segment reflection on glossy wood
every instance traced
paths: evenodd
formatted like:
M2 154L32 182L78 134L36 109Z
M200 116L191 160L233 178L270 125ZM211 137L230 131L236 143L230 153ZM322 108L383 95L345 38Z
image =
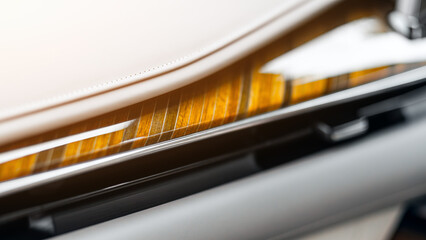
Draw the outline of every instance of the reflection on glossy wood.
M284 84L282 77L269 74L262 76L254 76L249 79L243 80L243 73L229 72L229 75L223 75L219 78L209 78L194 84L140 103L93 120L74 125L69 128L69 134L72 135L126 121L133 121L128 127L108 134L104 134L43 151L1 164L1 180L5 180L28 174L50 169L55 165L61 167L107 155L140 147L201 131L235 121L238 115L250 112L249 116L276 109L280 107L284 98L283 88ZM258 86L255 90L243 87L243 82L247 82L251 86ZM248 99L246 102L241 99Z
M389 66L365 70L323 79L302 78L291 80L287 80L287 84L282 76L275 74L261 74L255 71L248 75L243 72L235 73L215 79L206 79L191 85L129 107L90 121L73 125L69 130L70 135L127 121L132 121L126 128L120 130L45 150L0 164L0 180L6 180L59 167L65 166L132 149L183 136L235 121L239 119L256 115L277 109L282 106L294 104L337 91L369 82L407 70L424 65L423 63Z
M19 142L0 147L0 152L18 149L65 137L130 121L126 128L89 137L85 139L57 146L4 162L0 164L0 181L2 181L98 158L104 156L145 146L159 142L184 136L252 116L277 109L283 106L296 103L367 82L387 75L377 73L388 68L380 69L376 71L354 73L327 79L318 79L313 81L305 79L299 79L291 80L275 74L264 74L257 72L263 64L339 25L354 19L371 15L378 13L374 8L360 6L354 1L354 6L348 5L339 7L313 20L306 25L297 29L244 59L221 71L192 84L163 95L138 103L128 107Z

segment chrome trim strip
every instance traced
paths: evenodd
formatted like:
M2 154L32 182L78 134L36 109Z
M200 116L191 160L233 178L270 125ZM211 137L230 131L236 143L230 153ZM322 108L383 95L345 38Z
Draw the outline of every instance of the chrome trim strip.
M411 85L426 78L426 66L419 68L363 85L324 96L311 100L253 117L200 132L163 142L158 143L129 151L70 166L11 180L0 183L0 196L4 196L39 185L78 174L125 161L183 145L231 132L259 125L309 111L315 108L321 108L357 99L375 94L384 92L398 87Z
M110 133L124 129L130 125L136 120L131 120L124 122L86 132L81 133L50 141L45 142L14 150L5 152L0 154L0 164L4 163L11 160L23 157L46 150L65 145L71 143L76 142L90 138Z
M151 208L54 237L55 240L94 239L183 239L187 240L210 239L267 239L271 240L300 239L301 235L359 216L385 208L405 203L408 200L424 195L426 191L426 162L424 158L426 151L424 144L426 137L426 119L422 118L415 121L405 123L388 130L370 135L352 144L343 144L302 158L298 161L293 162L246 177L237 181L232 182ZM357 231L351 239L388 239L384 236L377 238L369 238ZM330 239L348 239L345 237L339 237ZM374 230L376 226L367 225ZM341 236L350 236L341 232Z

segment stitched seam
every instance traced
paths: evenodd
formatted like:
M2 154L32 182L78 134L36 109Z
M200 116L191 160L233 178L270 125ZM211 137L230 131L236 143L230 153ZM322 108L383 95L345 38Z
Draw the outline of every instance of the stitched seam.
M40 111L46 108L54 107L56 105L64 104L68 101L78 100L78 98L82 98L86 95L99 93L103 91L112 90L107 88L128 84L133 82L126 82L127 79L138 77L140 78L149 77L149 74L154 73L157 71L163 70L169 66L183 63L187 60L196 61L236 41L240 38L257 30L261 27L275 20L288 11L298 7L302 4L297 4L288 8L282 9L278 12L274 12L270 18L264 19L259 23L253 24L248 28L244 28L241 30L227 36L218 41L213 43L206 47L199 49L199 50L161 65L147 69L143 71L113 80L103 83L84 88L67 93L41 100L38 101L32 104L22 104L14 107L14 110L8 110L0 111L0 122L15 118L16 116L25 115L29 112L34 111ZM4 120L1 119L1 115L6 115ZM179 66L175 66L177 69ZM144 79L140 79L141 82ZM201 55L197 57L200 53Z

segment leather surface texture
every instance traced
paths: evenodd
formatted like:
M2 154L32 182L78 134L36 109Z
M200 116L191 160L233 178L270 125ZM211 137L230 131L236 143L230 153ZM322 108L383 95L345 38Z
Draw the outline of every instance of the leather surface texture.
M175 89L196 81L241 58L271 41L336 1L332 0L229 0L201 1L195 0L179 1L167 0L145 1L128 0L120 1L57 1L49 0L41 2L24 1L5 1L0 3L0 67L0 144L16 140L112 111Z

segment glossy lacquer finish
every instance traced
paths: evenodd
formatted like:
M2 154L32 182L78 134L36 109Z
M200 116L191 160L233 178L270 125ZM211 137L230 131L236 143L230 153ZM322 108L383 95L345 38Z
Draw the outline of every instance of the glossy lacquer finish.
M371 6L363 7L355 5L339 6L286 35L244 59L221 71L192 84L160 96L84 121L21 141L0 147L0 181L7 180L74 164L184 136L260 114L327 94L352 87L404 71L417 65L410 66L405 64L375 68L311 81L302 78L290 79L278 74L260 73L260 69L265 63L339 25L352 20L367 16L381 16L382 11Z

